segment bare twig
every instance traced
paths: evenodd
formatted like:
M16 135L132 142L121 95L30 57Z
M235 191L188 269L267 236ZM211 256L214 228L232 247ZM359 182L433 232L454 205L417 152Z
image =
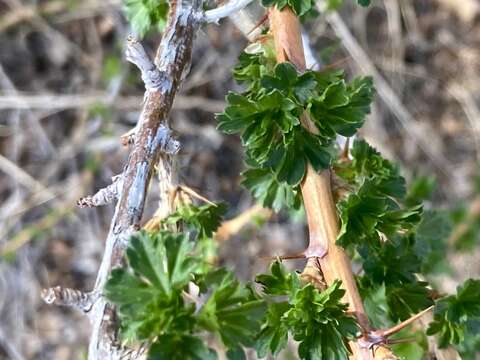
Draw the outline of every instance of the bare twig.
M254 206L241 213L237 216L229 220L223 222L217 231L215 235L215 239L220 242L227 241L231 237L236 234L247 224L257 217L267 219L272 216L272 211L263 207L259 205L254 205Z
M93 207L106 205L118 199L118 197L123 187L123 183L122 174L112 177L112 183L106 187L99 190L98 192L91 196L84 197L77 201L77 206L82 207Z
M219 20L225 17L228 17L241 10L252 2L252 0L229 0L226 4L205 12L203 18L204 21L210 23L218 23Z
M54 305L71 307L81 311L87 313L91 310L94 303L99 298L100 294L99 292L90 292L86 293L79 290L68 288L63 288L59 286L42 290L41 295L42 299L48 304L54 304Z
M104 92L95 92L71 94L34 94L18 92L14 94L8 94L8 93L0 96L0 110L11 109L52 110L58 110L84 108L100 105L108 106L114 109L123 110L133 110L138 108L138 104L143 100L137 96L123 96L113 97L109 94ZM224 109L225 101L209 99L199 96L191 96L181 95L175 99L174 109L180 110L196 108L211 112L219 112Z
M161 85L164 81L162 74L152 61L150 59L146 52L141 43L137 41L134 37L130 36L127 39L126 56L126 60L134 64L138 67L141 72L141 77L144 83L145 87L147 91L155 91L160 90Z

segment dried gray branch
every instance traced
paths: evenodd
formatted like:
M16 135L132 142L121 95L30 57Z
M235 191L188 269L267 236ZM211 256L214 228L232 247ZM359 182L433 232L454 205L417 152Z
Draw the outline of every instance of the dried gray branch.
M118 199L118 198L123 186L122 174L112 177L112 183L106 187L101 189L96 193L94 195L81 198L77 202L77 206L82 207L93 207L106 205Z
M203 20L208 23L217 23L221 19L232 15L241 10L252 2L252 0L229 0L226 4L211 10L209 10L204 13Z
M164 154L173 155L177 154L181 147L180 142L172 137L171 131L167 126L161 125L158 130L158 139L155 141L159 141L161 150ZM131 145L134 143L136 135L138 128L138 123L137 126L121 136L121 141L124 146Z
M168 156L160 156L165 145L165 128L168 124L168 117L183 76L190 63L194 36L199 24L202 2L198 0L171 1L167 25L154 62L162 77L160 86L147 90L143 107L138 124L135 141L123 174L123 186L107 239L104 256L98 273L94 291L99 291L103 288L112 267L122 265L124 251L132 234L139 229L149 183L156 164L161 158L160 173L164 169L167 174L164 178L170 181L175 177L171 175L172 161ZM121 347L117 338L115 316L115 309L101 297L94 305L92 309L93 329L89 347L89 360L121 359L126 350Z
M141 77L145 85L146 90L150 91L158 90L164 80L162 74L159 70L150 59L142 45L139 41L132 36L127 37L126 56L126 60L132 63L138 67L141 72Z
M42 299L48 304L52 304L60 306L65 306L72 307L83 312L84 313L88 313L92 308L94 303L100 296L100 292L83 292L79 290L75 289L67 288L63 288L59 286L42 290L41 295Z

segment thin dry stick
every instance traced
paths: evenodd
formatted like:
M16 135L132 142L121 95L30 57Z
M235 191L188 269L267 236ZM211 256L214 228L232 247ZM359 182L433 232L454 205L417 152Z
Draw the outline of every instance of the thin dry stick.
M257 204L246 210L241 213L235 217L229 220L224 221L218 229L215 235L215 239L220 242L226 241L236 234L240 232L240 230L254 219L254 218L259 217L265 219L271 218L272 213L270 209L263 208L263 207Z
M337 216L331 188L331 175L330 170L325 170L318 173L309 165L304 179L301 186L309 229L310 243L306 255L309 259L303 275L315 278L314 270L320 267L327 284L332 284L336 279L340 279L346 292L345 299L349 304L349 308L355 315L360 326L367 332L370 328L369 321L356 285L350 261L343 249L335 245L339 229ZM299 21L295 14L287 7L280 11L274 7L270 12L271 31L274 37L278 62L290 61L301 71L305 71L305 60L303 51ZM374 354L366 348L361 346L359 342L351 342L350 345L355 359L396 359L389 349L381 347ZM311 131L316 131L315 126L305 114L302 120L305 127Z
M143 100L138 96L122 96L112 97L110 93L102 92L95 92L71 94L36 94L17 92L15 94L7 92L6 94L0 96L0 110L10 109L51 110L50 111L68 109L87 108L96 104L101 104L119 110L130 110L137 109L139 103ZM210 99L200 96L193 96L181 95L176 97L174 109L181 110L196 108L200 108L206 111L215 112L219 112L223 110L225 106L225 101Z

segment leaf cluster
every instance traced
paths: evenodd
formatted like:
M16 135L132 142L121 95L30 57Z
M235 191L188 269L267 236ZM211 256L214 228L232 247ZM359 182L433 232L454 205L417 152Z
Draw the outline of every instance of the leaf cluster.
M466 334L478 334L480 327L480 280L469 279L463 284L457 287L457 294L448 296L437 301L434 313L434 320L430 325L427 331L427 335L432 335L437 334L439 338L439 344L442 348L452 344L459 344L465 341Z
M184 231L195 231L199 239L212 238L214 233L221 224L223 215L227 212L227 206L223 203L219 204L207 204L199 206L196 206L192 204L185 204L177 208L175 212L169 215L163 222L166 224L180 224L184 226Z
M163 31L166 25L166 19L169 7L168 2L164 0L124 0L124 10L127 18L134 31L139 37L143 37L150 30L155 27L160 31Z
M311 284L303 285L297 273L293 272L288 273L279 261L271 263L270 273L257 276L256 281L263 285L263 290L271 299L268 305L267 315L257 339L256 349L259 357L264 357L269 353L276 357L282 349L286 348L289 332L299 344L298 354L301 359L346 359L349 355L349 351L344 343L345 339L353 339L358 335L359 329L354 319L346 314L347 305L340 302L345 292L340 287L340 281L336 282L324 291L320 292ZM282 301L277 300L287 298Z
M197 206L193 204L184 204L176 208L176 211L163 220L163 225L176 225L182 232L187 233L196 238L196 250L199 255L208 262L213 262L217 255L217 244L213 237L214 233L221 224L223 215L227 212L227 206L223 203L218 204L208 204ZM209 266L208 263L204 265Z
M352 160L336 164L337 174L349 185L351 192L345 199L339 202L337 206L341 223L341 229L337 240L338 244L351 251L358 253L363 267L364 275L358 279L360 288L366 298L370 298L382 290L385 301L386 311L391 321L403 320L433 304L427 284L417 280L416 274L421 273L424 262L429 255L434 239L428 232L428 224L423 223L423 210L421 202L413 201L411 206L404 206L407 191L404 178L400 175L397 167L386 159L365 141L356 139L353 144L351 151Z
M222 268L216 269L205 265L202 258L194 255L196 251L194 242L185 234L175 234L165 230L154 234L141 232L131 238L126 253L127 267L113 269L104 289L104 293L108 300L117 306L120 322L122 339L127 342L139 342L148 341L152 343L148 353L148 359L217 359L217 353L208 347L200 336L205 331L217 336L229 350L231 356L243 356L242 346L253 346L252 340L260 327L260 322L265 309L265 303L258 298L251 288L238 282L232 273ZM195 284L199 291L198 295L189 293L189 284Z
M343 247L368 245L374 247L381 247L383 238L390 238L399 233L404 233L411 229L420 222L422 214L422 205L415 205L405 209L401 206L406 194L405 180L400 175L398 169L365 141L356 139L351 150L352 162L340 164L337 174L342 177L355 189L345 200L337 204L342 224L337 243Z
M309 12L314 10L315 2L314 0L262 0L262 6L267 7L276 6L281 11L285 6L289 6L292 10L297 16L301 17L305 15Z
M285 207L298 209L300 202L299 185L305 175L307 166L311 165L317 171L329 167L332 162L332 144L338 134L350 136L362 125L366 115L369 111L373 93L371 78L359 78L347 84L342 72L336 71L319 72L309 71L300 74L293 65L287 62L272 67L264 54L243 54L235 71L236 80L247 84L247 90L242 93L230 92L227 96L227 106L223 113L217 115L219 129L228 134L240 133L243 144L246 148L246 162L249 168L244 174L244 184L264 206L272 207L276 210ZM314 134L306 130L302 123L305 114L309 115L319 131Z
M289 6L296 15L302 18L309 15L315 15L319 14L315 10L315 0L262 0L262 6L267 7L275 6L281 11L285 6ZM326 0L326 8L330 10L338 9L342 4L344 0ZM357 4L365 7L370 6L371 0L356 0Z

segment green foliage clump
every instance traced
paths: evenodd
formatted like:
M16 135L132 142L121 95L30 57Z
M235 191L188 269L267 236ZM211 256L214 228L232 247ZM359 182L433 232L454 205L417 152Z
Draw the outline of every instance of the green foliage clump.
M434 320L430 325L427 331L427 335L431 335L438 334L440 347L445 347L452 344L459 344L465 341L466 334L478 334L480 327L480 280L475 280L469 279L464 284L457 287L457 294L445 297L437 301L434 314Z
M281 11L285 6L289 6L297 16L301 17L307 14L308 12L313 10L315 5L315 0L262 0L262 6L267 7L276 6Z
M221 223L222 217L225 213L227 209L227 205L222 203L220 204L208 204L200 206L196 206L192 204L183 205L177 208L175 212L168 216L164 221L165 224L178 224L180 223L186 227L184 230L195 231L200 239L211 238Z
M134 31L139 37L143 37L149 31L153 28L155 28L159 31L163 31L166 25L166 19L169 7L167 0L124 0L124 10L127 18Z
M207 347L199 335L208 330L217 335L232 354L243 354L242 346L252 346L252 339L259 330L265 303L259 299L251 288L239 283L231 272L224 269L214 269L204 266L202 257L195 256L195 244L185 235L161 231L155 234L140 233L132 237L126 253L128 268L114 268L104 288L106 298L117 306L122 338L125 342L148 341L152 342L147 359L217 359L215 351ZM192 301L190 296L186 296L189 283L197 285L200 289L197 301Z
M352 160L337 164L337 174L349 185L351 192L346 199L339 202L337 206L341 223L341 229L337 240L338 244L359 254L364 273L359 279L360 287L368 298L382 289L385 302L385 309L391 322L403 320L433 304L427 282L417 280L417 274L421 273L423 264L428 253L432 238L427 234L422 238L416 236L417 229L422 222L423 207L417 202L409 207L404 206L406 192L405 180L400 175L397 167L383 157L364 140L355 140L351 150ZM427 230L423 226L422 231Z
M196 247L198 254L204 258L208 262L214 261L217 254L217 243L213 240L214 233L220 225L224 214L227 210L226 204L222 203L218 204L208 204L200 206L196 206L192 204L185 204L177 208L176 211L163 220L163 224L168 225L176 225L181 228L182 232L191 234L195 237L197 242Z
M330 359L334 360L348 359L349 351L344 343L345 339L352 339L359 335L359 329L355 319L346 314L347 305L341 302L344 292L340 287L340 283L338 280L324 291L320 292L311 284L303 285L296 273L287 273L281 263L277 261L270 266L270 274L258 275L256 281L262 284L264 292L272 299L268 304L267 317L258 336L256 346L259 357L264 357L269 353L275 356L286 347L289 332L299 344L298 354L301 359ZM276 301L275 298L288 298L284 301Z
M373 94L373 86L370 78L359 78L347 84L342 73L338 71L321 72L307 71L301 75L291 63L284 63L273 66L264 54L243 54L240 58L240 63L235 70L235 76L238 81L247 85L246 91L242 93L230 92L227 97L227 106L224 112L217 115L219 129L228 134L240 133L242 141L246 148L246 162L249 168L244 174L244 184L264 206L272 207L277 211L283 207L298 209L301 203L299 185L304 177L309 164L317 171L331 166L333 142L338 134L351 135L362 125L366 114L369 112ZM305 129L302 123L303 113L309 113L319 132L314 134Z
M315 0L262 0L262 6L267 7L275 6L281 11L285 6L289 6L296 15L302 18L312 15L318 15L318 13L315 9ZM326 9L331 10L335 10L340 8L343 3L343 0L327 0L325 3ZM356 0L357 4L366 7L371 4L371 0Z
M389 161L384 158L364 140L355 140L351 152L353 158L351 162L341 165L338 174L346 180L355 190L344 200L339 203L338 207L342 224L337 243L345 248L352 245L359 246L367 244L374 247L381 246L382 236L391 237L400 232L404 233L411 229L420 222L422 213L422 205L415 205L409 208L401 208L406 193L405 180L399 174L398 169Z

